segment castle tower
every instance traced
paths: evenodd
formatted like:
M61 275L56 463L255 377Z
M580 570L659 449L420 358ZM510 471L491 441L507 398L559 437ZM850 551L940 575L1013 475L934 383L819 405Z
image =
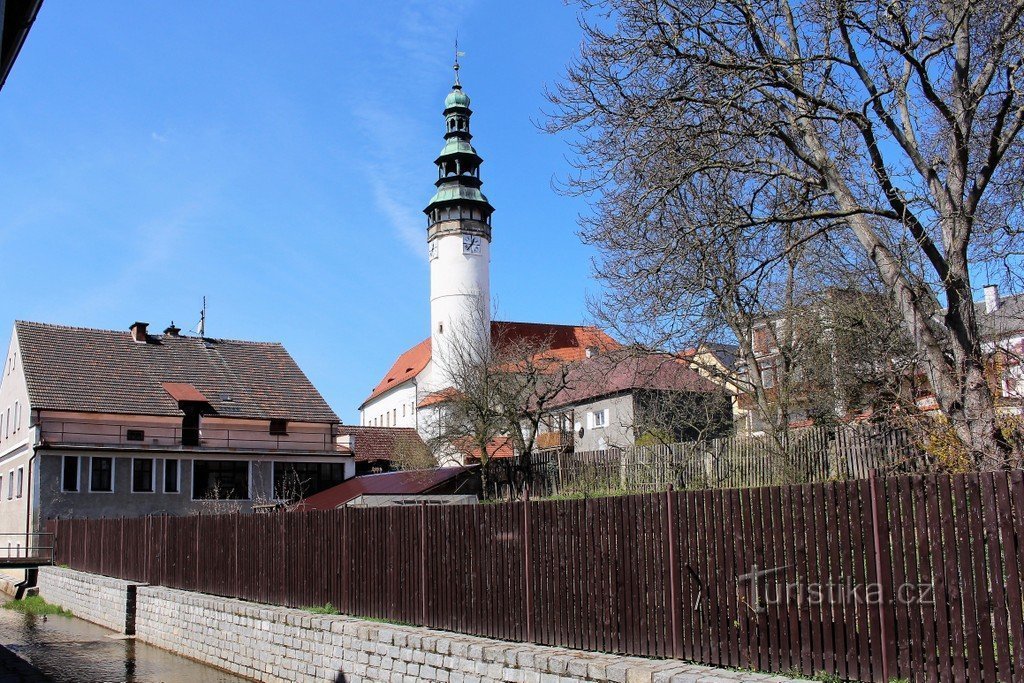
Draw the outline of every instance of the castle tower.
M444 115L446 124L444 147L435 162L438 168L437 190L424 211L428 218L428 248L430 263L430 290L432 383L438 388L443 387L451 376L452 363L469 351L486 348L490 335L490 302L489 273L492 207L481 191L480 167L482 160L471 144L469 98L462 89L458 76L459 64L455 63L455 82L445 101Z

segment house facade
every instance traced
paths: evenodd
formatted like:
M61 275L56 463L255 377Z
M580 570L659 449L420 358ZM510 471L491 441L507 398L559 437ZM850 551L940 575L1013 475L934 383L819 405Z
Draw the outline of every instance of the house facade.
M338 418L281 344L182 336L172 323L161 335L150 334L144 322L122 332L17 321L6 357L0 389L0 532L28 532L41 529L48 519L72 517L115 517L251 509L255 505L311 495L355 475L350 436L338 435Z
M732 430L732 397L721 386L702 376L692 367L690 361L671 354L626 349L590 356L575 363L567 376L565 389L553 403L537 439L538 449L582 452L628 447L645 444L664 444L725 435Z

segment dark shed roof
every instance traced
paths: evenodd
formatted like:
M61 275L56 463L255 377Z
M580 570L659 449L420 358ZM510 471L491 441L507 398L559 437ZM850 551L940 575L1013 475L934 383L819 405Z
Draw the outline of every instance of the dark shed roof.
M475 476L479 466L468 467L448 467L420 470L411 470L359 476L309 497L299 503L299 509L312 510L326 510L338 508L363 495L393 495L428 494L434 492L453 493L460 489L460 484L464 484L465 493L474 493L479 489L473 487L470 482Z
M182 414L174 394L196 393L206 399L217 416L262 419L276 418L302 422L338 423L337 416L281 344L170 336L149 336L145 343L134 342L131 333L18 321L15 326L32 407L38 409L144 415L177 416Z

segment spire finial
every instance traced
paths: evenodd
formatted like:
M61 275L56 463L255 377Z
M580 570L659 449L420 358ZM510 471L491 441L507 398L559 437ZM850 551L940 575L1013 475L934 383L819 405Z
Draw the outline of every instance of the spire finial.
M461 88L461 85L459 77L459 72L460 68L459 59L460 56L465 56L465 53L459 50L458 45L458 34L456 34L455 43L455 56L453 68L455 77L453 88Z

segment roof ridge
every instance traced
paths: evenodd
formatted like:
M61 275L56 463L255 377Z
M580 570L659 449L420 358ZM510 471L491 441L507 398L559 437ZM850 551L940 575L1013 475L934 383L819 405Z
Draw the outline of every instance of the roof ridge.
M276 346L283 347L283 342L277 341L264 341L222 338L205 337L186 335L180 335L176 337L162 334L154 334L149 336L162 339L172 338L220 343L226 343L262 346ZM130 330L117 330L102 328L68 325L15 319L15 326L24 325L74 331L97 332L122 335L131 335Z
M535 322L508 320L492 320L492 324L507 324L552 327L579 329L593 329L603 331L598 325L588 324L571 324L557 323Z

